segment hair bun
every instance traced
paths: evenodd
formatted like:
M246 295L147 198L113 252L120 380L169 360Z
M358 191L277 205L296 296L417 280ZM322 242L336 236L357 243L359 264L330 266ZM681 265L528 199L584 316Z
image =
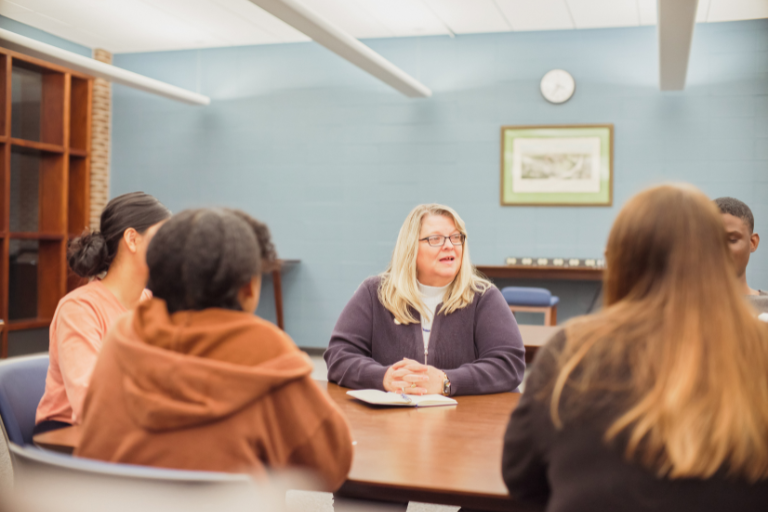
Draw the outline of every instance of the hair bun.
M68 246L67 255L69 266L76 274L82 277L90 277L95 276L108 269L110 263L108 253L106 240L100 232L97 231L93 232L86 232L81 236L70 241Z

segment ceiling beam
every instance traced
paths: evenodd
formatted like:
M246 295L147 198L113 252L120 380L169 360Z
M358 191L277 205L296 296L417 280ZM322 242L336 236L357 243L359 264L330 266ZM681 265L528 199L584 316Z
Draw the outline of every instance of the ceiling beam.
M349 34L334 25L296 0L249 0L254 4L311 38L318 43L407 96L413 98L431 97L431 90Z
M685 86L692 40L694 29L698 0L658 0L658 33L659 55L660 89L664 91L683 90Z
M0 29L0 43L4 47L22 54L42 59L86 74L147 92L192 105L206 105L210 104L210 98L200 94L108 64L38 41L4 29Z

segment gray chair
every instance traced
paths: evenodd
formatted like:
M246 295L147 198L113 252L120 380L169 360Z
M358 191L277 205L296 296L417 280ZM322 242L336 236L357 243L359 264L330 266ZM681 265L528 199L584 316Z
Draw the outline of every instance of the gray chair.
M224 510L235 512L250 510L276 510L274 505L248 475L200 471L185 471L106 462L73 457L29 446L20 446L11 442L10 448L13 459L15 478L15 497L11 507L36 512L54 509L59 512L92 511L110 510L111 512L138 511L144 512L177 510L186 512ZM284 502L284 490L281 498Z
M202 471L193 471L170 469L108 462L70 456L29 446L23 447L12 442L9 447L15 462L22 472L26 468L33 467L44 468L58 471L62 473L85 473L104 477L122 479L130 478L179 483L214 483L239 484L248 483L252 481L249 475Z

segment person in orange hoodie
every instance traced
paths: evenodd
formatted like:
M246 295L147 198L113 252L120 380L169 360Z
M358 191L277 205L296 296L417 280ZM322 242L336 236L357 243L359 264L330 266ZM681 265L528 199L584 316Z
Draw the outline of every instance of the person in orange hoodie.
M262 473L268 468L302 467L316 471L330 491L337 489L344 481L352 462L352 442L348 424L339 409L311 378L312 364L285 333L272 324L254 315L259 299L261 280L260 248L272 247L265 226L243 213L219 208L182 211L161 227L148 249L149 285L154 297L118 319L107 335L85 400L81 442L75 456L118 462L178 469Z

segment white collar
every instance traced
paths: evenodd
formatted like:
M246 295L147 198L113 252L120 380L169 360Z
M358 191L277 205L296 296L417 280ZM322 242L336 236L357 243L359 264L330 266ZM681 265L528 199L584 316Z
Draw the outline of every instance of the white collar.
M451 283L448 284L442 287L438 287L428 286L421 283L417 281L418 286L420 291L424 297L430 297L434 298L438 297L442 298L447 290Z

